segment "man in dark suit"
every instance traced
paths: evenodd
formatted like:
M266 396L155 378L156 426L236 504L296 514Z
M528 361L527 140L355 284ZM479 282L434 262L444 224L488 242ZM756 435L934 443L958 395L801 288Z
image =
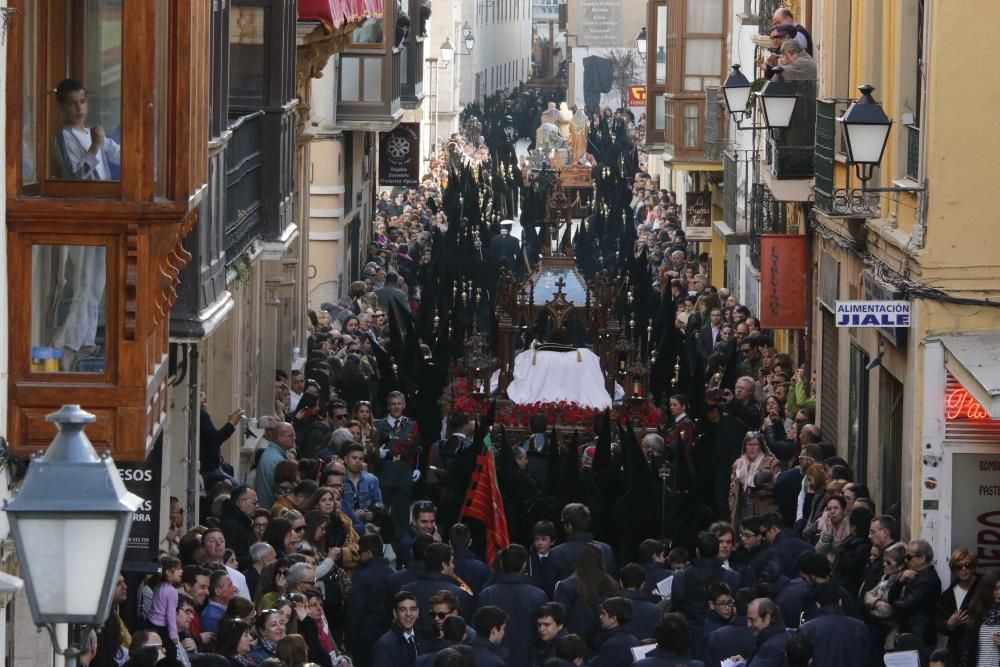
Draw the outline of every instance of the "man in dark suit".
M905 561L906 568L890 591L889 598L893 615L900 622L900 632L912 632L922 641L924 650L928 653L934 649L937 636L935 620L937 611L936 602L941 593L942 587L939 577L933 565L934 556L932 548L926 540L918 539L907 543Z
M373 648L373 667L413 667L421 650L420 643L413 630L419 616L419 606L415 595L407 590L397 593L393 601L393 612L394 620L389 630L378 639Z
M701 355L706 360L711 356L721 333L722 323L722 316L721 309L715 307L710 312L709 323L704 326L699 333L698 344Z
M800 633L814 641L814 667L838 667L842 665L864 665L868 658L870 638L867 626L861 621L846 615L841 607L841 595L838 585L833 582L826 582L817 586L813 592L813 600L816 606L815 617L801 626Z
M490 252L499 262L503 268L519 273L522 267L520 242L510 234L513 225L512 221L504 220L501 224L500 234L491 240L490 248Z
M573 572L580 553L586 545L592 543L598 546L601 551L606 572L613 577L617 577L617 568L613 552L610 546L602 542L597 541L590 530L591 516L589 508L581 503L570 503L563 508L561 515L562 523L567 535L567 541L553 549L549 557L555 580L557 582L570 576Z
M384 545L380 536L376 534L366 534L361 537L358 542L360 563L355 570L351 582L351 589L347 604L347 634L351 644L353 660L356 667L367 667L371 664L373 643L389 629L390 616L386 608L386 602L389 597L389 580L394 571L383 554Z
M407 589L414 594L421 609L427 610L431 608L430 599L440 591L449 591L458 598L460 613L465 619L470 616L473 606L473 602L471 594L459 586L458 582L455 578L453 552L450 546L440 543L434 543L428 547L425 557L425 571L407 585ZM433 620L429 615L417 620L415 628L419 636L424 639L432 639L435 631Z
M499 556L501 571L496 573L494 582L479 593L478 603L480 607L491 605L503 610L509 617L501 644L507 653L507 662L511 665L531 665L535 655L534 641L537 634L535 614L538 609L547 602L546 594L539 588L533 585L529 576L524 574L529 555L522 545L512 544L501 551Z
M383 309L387 310L394 305L399 308L399 312L409 312L409 304L406 293L402 290L399 284L399 274L394 271L390 271L386 275L384 286L374 290L379 304Z

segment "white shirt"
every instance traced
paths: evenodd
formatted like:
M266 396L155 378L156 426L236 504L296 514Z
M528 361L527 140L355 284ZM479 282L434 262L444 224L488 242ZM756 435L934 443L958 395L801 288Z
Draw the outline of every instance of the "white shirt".
M246 581L245 576L237 570L226 565L225 567L233 584L236 588L239 595L252 600L253 598L250 593Z
M289 394L289 414L294 414L297 408L297 406L302 396L303 395L290 391Z
M96 155L89 152L92 142L90 128L76 129L64 124L57 134L54 142L58 161L62 162L60 169L70 173L59 174L65 178L80 180L110 180L110 164L120 164L120 145L107 136Z

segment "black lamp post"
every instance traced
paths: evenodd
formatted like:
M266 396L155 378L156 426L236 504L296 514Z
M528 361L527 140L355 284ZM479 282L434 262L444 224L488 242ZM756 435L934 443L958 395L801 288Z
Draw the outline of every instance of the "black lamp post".
M837 119L843 127L848 159L855 167L863 188L872 177L874 170L881 162L887 144L892 122L872 96L873 86L866 84L859 87L861 94L857 101L851 104L843 115Z
M48 630L56 651L68 658L67 664L73 664L80 651L80 640L74 629L86 632L103 624L108 618L134 512L141 505L141 499L127 491L109 455L98 456L82 429L96 417L82 410L79 405L65 405L45 418L57 425L59 431L45 454L34 458L16 498L5 505L35 624ZM56 639L55 626L64 623L71 625L69 645L61 649Z
M636 38L636 45L643 63L646 59L647 39L647 34L646 27L642 27Z

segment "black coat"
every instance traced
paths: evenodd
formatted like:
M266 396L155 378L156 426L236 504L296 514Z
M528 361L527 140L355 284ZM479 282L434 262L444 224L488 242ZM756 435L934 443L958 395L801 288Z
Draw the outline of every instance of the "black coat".
M722 661L734 655L740 655L747 658L752 654L755 643L752 630L748 627L746 617L742 616L734 616L728 625L714 631L709 635L706 643L704 660L707 665L718 665Z
M701 628L709 611L708 604L711 586L721 583L727 584L731 590L739 590L740 575L733 571L724 569L720 560L713 558L695 558L691 566L675 574L673 578L671 592L671 605L673 609L683 614L691 627L692 646L700 635Z
M249 554L249 547L256 542L256 537L253 531L253 520L228 499L223 504L221 515L221 528L226 540L226 546L234 552L239 562L239 569L245 569L253 564Z
M370 642L385 633L389 628L391 621L391 599L390 578L394 572L385 557L378 557L358 564L352 577L350 594L348 598L346 618L347 626L346 637L355 638L359 641Z
M472 552L466 549L455 549L454 554L454 560L455 574L461 578L472 590L474 595L478 595L491 579L493 574L489 567L475 556Z
M221 428L216 429L209 414L205 409L201 409L200 414L199 447L199 457L200 471L204 476L221 467L223 463L223 458L221 454L221 446L235 432L235 427L227 421Z
M797 465L779 474L774 486L773 493L786 527L791 527L795 522L797 501L804 475Z
M493 605L507 612L509 618L501 645L506 649L508 662L512 665L531 665L534 657L534 647L537 634L534 613L539 607L547 602L547 595L533 584L529 576L521 574L497 573L493 583L482 590L477 601L479 607Z
M819 608L816 617L803 624L800 629L800 633L814 641L814 658L813 667L840 667L846 665L864 665L868 659L870 639L869 630L863 622L845 615L842 609L837 604Z
M802 552L814 550L812 546L797 536L791 530L783 529L776 537L772 545L781 563L784 575L790 578L794 577L798 575L795 565L797 558Z
M943 591L938 600L937 624L938 632L947 637L947 648L955 655L960 655L964 642L964 637L967 632L966 623L954 628L950 628L947 623L952 614L959 610L957 606L953 590L957 585L957 581ZM976 575L971 586L962 602L961 610L967 610L982 576Z
M589 543L594 543L600 546L605 570L611 577L617 577L617 568L613 551L608 544L596 541L592 533L588 532L571 533L566 542L553 548L550 553L550 564L553 570L553 575L558 582L572 575L580 553Z
M648 594L653 594L658 584L668 577L672 576L673 572L666 564L653 561L642 564L646 572L646 577L642 588L642 592Z
M478 637L469 641L468 644L472 649L475 660L476 667L506 667L507 663L505 656L505 652L503 648L492 643L486 638ZM514 667L515 663L510 664Z
M405 587L416 596L418 607L422 612L418 618L415 629L420 638L429 639L436 633L433 618L430 613L423 613L431 608L430 599L440 591L449 591L456 595L459 601L459 607L460 615L466 619L472 619L473 601L470 595L464 590L449 576L441 572L431 572L426 570Z
M910 632L918 636L928 650L933 649L937 639L937 627L936 622L937 604L942 588L939 576L931 565L916 574L912 580L907 582L897 581L890 591L889 598L893 611L900 623L900 632Z
M838 547L835 562L835 571L841 583L852 595L856 596L862 585L869 562L871 550L871 542L866 538L861 538L854 536L850 536Z
M535 549L531 546L529 553L528 573L534 584L545 592L548 598L552 598L556 582L555 576L548 557L542 558Z
M413 667L416 659L403 634L402 628L394 622L391 628L380 637L376 642L373 649L373 667ZM422 643L419 637L414 637L418 653L423 653Z
M782 622L775 621L756 636L753 656L750 660L748 667L782 667L786 664L785 659L785 649L791 635Z
M638 640L630 633L626 627L618 627L607 635L601 643L595 656L587 663L588 667L630 667L633 663L631 648L639 644Z
M630 633L641 641L647 639L653 638L655 628L663 616L663 611L653 596L638 591L628 590L618 592L619 596L629 599L632 603L632 609L630 621L626 626Z

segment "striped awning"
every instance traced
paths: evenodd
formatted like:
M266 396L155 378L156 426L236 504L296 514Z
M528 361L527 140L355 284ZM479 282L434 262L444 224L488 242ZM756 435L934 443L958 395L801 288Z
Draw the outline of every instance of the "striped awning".
M327 31L339 30L350 24L356 24L370 18L381 18L383 14L383 0L298 0L298 21L320 21Z

